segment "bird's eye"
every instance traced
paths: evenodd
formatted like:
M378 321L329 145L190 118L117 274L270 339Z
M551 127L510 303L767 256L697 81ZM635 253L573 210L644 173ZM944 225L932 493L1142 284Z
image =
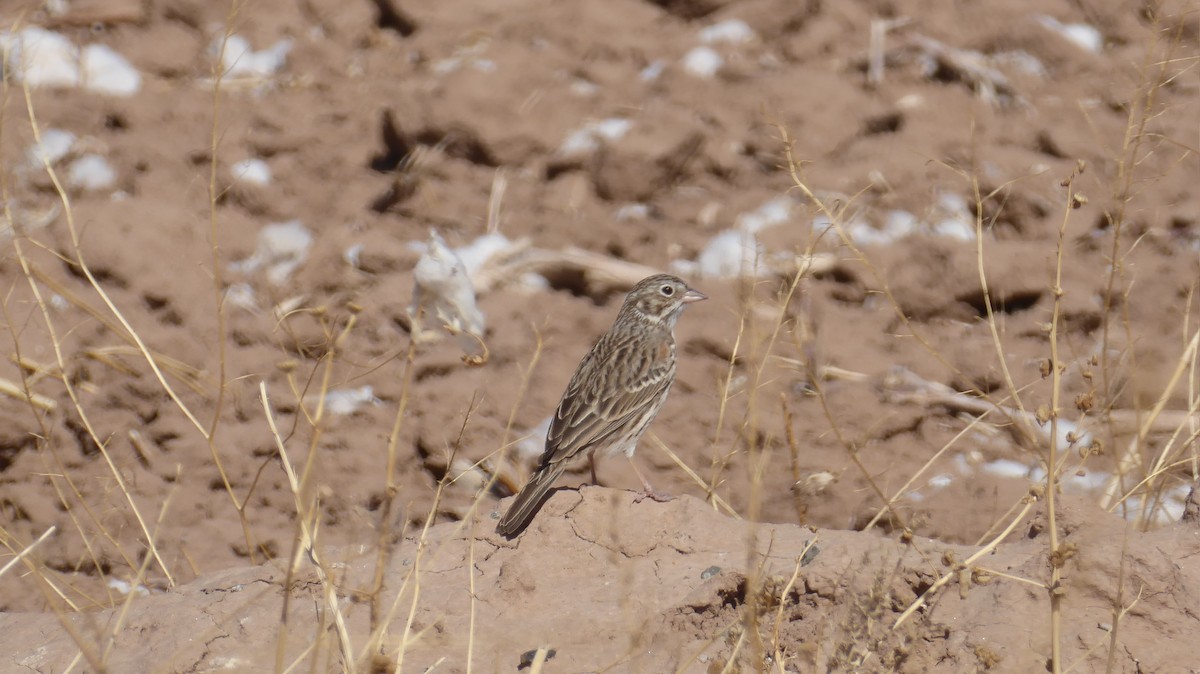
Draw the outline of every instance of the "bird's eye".
M660 291L664 296L669 297L674 294L674 288L669 285L662 286Z

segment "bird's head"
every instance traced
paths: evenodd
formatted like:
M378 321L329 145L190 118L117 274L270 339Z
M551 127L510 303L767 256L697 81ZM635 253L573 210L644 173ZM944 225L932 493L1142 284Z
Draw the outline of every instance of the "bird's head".
M707 299L706 295L689 287L683 280L668 274L660 274L648 277L636 284L627 295L621 310L622 314L632 315L654 323L665 321L672 325L687 304Z

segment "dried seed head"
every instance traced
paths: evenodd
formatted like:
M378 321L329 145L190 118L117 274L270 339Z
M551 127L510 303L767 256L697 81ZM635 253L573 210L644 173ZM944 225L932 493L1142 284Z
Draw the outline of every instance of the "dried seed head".
M1058 549L1051 552L1050 557L1051 564L1056 568L1061 568L1066 562L1077 554L1078 550L1077 544L1073 543L1062 543Z
M1044 425L1049 421L1051 414L1050 408L1045 404L1040 404L1036 410L1035 415L1039 425Z
M1082 413L1087 414L1094 406L1095 401L1093 392L1089 392L1076 395L1074 402L1077 409Z
M1092 442L1085 447L1081 447L1080 452L1082 458L1087 458L1087 456L1096 455L1104 455L1105 449L1102 441L1094 438Z

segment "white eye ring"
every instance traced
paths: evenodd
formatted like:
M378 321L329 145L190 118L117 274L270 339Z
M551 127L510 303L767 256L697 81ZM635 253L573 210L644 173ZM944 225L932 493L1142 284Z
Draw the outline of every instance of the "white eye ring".
M674 294L674 288L669 285L665 285L661 287L660 291L664 296L669 297Z

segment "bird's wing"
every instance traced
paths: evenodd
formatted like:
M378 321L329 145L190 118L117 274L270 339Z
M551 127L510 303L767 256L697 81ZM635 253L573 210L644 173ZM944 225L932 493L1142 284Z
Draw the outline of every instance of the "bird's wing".
M648 408L657 405L672 384L675 369L673 355L668 352L644 353L645 349L635 349L633 342L613 343L602 339L580 363L552 420L541 464L545 466L581 455L588 450L605 444Z

